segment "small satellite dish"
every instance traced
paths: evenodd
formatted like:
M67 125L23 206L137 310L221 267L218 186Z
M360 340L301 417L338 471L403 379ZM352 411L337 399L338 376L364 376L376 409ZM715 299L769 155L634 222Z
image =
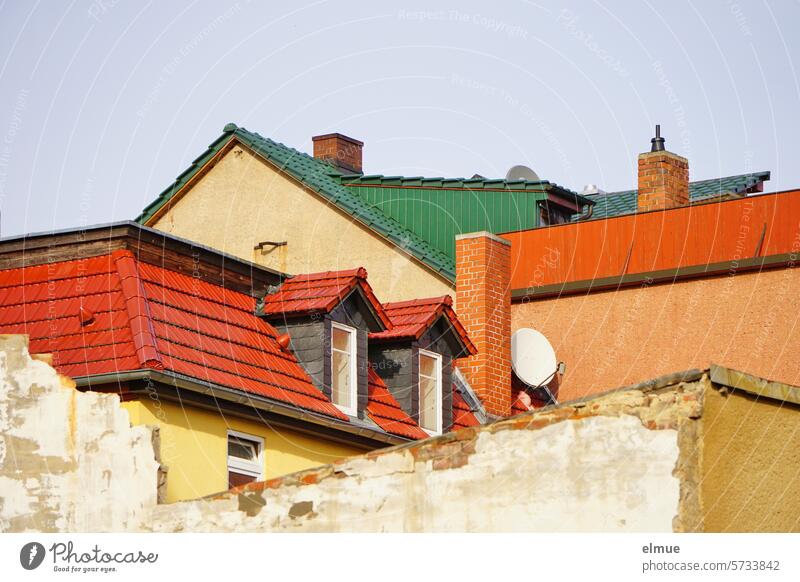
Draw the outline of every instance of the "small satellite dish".
M558 365L555 352L546 337L538 331L528 328L521 328L512 335L511 348L512 368L518 378L531 387L538 387L550 381L554 376Z
M506 181L513 181L522 180L531 181L540 181L539 176L529 167L522 165L516 165L509 169L506 175Z

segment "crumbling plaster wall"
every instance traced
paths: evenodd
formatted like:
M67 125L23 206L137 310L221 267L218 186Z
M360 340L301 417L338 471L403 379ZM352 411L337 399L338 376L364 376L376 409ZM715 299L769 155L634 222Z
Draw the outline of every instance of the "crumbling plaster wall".
M60 532L137 530L156 502L158 473L153 430L145 426L131 427L127 412L121 408L117 395L78 392L71 380L59 375L45 362L32 359L28 352L27 336L0 334L0 531L29 531Z
M423 442L392 448L199 500L157 507L151 523L154 531L446 532L451 531L686 531L700 528L696 485L699 481L697 442L704 387L709 384L705 376L697 381L654 388L619 391L588 401L523 415L484 427L466 429Z
M157 501L158 464L152 428L130 425L128 415L114 395L76 392L71 381L58 375L48 364L30 358L24 336L0 336L0 531L326 531L361 532L390 531L701 531L703 526L698 495L702 452L701 415L709 380L697 373L689 383L664 377L656 384L612 392L592 399L533 412L481 427L469 428L429 440L391 448L197 500L158 506Z

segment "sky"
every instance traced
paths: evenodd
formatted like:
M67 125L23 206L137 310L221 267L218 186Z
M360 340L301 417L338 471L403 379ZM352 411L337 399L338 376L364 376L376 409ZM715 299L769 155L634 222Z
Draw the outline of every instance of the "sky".
M773 173L766 192L800 187L800 38L796 33L800 12L799 1L546 2L399 1L395 2L148 2L125 0L54 2L0 0L0 237L132 219L219 136L228 121L310 153L312 136L337 131L364 141L364 172L397 175L503 177L511 166L525 163L545 179L578 191L590 182L609 192L636 187L636 154L649 150L654 125L660 122L668 149L689 158L691 180L768 170Z

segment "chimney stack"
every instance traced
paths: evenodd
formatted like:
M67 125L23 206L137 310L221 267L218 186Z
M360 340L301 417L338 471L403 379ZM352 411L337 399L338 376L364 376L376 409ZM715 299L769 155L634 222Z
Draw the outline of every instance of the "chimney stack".
M476 355L459 360L459 367L482 402L487 412L497 416L509 416L512 403L511 370L511 306L510 283L510 242L486 231L456 236L456 305L458 316L478 351Z
M331 163L347 173L354 173L359 174L363 173L362 166L362 160L363 142L338 133L333 133L312 137L313 147L313 154L315 158L324 160Z
M651 139L651 151L638 155L638 189L637 204L639 212L654 210L660 210L689 205L689 179L688 160L665 149L664 144L665 140L660 136L660 125L656 125L656 136Z

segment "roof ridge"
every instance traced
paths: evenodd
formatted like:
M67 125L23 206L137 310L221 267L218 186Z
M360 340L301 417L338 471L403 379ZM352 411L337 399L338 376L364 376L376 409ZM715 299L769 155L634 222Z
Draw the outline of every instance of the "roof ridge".
M117 250L112 253L112 258L116 266L120 280L120 284L127 312L136 354L140 364L144 367L149 367L161 370L164 366L158 348L146 293L140 276L136 258L130 250Z
M690 180L689 186L707 183L721 183L727 180L731 180L752 177L762 177L762 181L768 181L771 177L771 171L766 170L762 171L758 171L719 177L715 178L709 178L697 180ZM586 194L585 196L595 200L601 199L608 196L631 194L638 192L638 188L602 193Z
M406 300L394 302L387 302L382 304L385 310L397 309L407 307L419 305L419 306L437 304L453 305L453 298L448 294L441 296L424 298L418 299Z
M435 176L411 176L376 174L349 174L342 174L338 177L345 186L371 186L380 185L384 182L437 182L448 183L457 182L463 184L499 184L524 186L526 189L536 187L544 189L551 187L557 188L580 196L581 194L570 189L548 180L510 180L503 178L490 178L486 177L474 178ZM440 185L440 189L448 189L453 188L453 186Z
M352 277L366 279L367 275L367 270L363 267L357 267L357 268L337 270L338 271L323 271L311 273L301 273L287 278L284 283L295 283L307 281L330 279L344 279Z

